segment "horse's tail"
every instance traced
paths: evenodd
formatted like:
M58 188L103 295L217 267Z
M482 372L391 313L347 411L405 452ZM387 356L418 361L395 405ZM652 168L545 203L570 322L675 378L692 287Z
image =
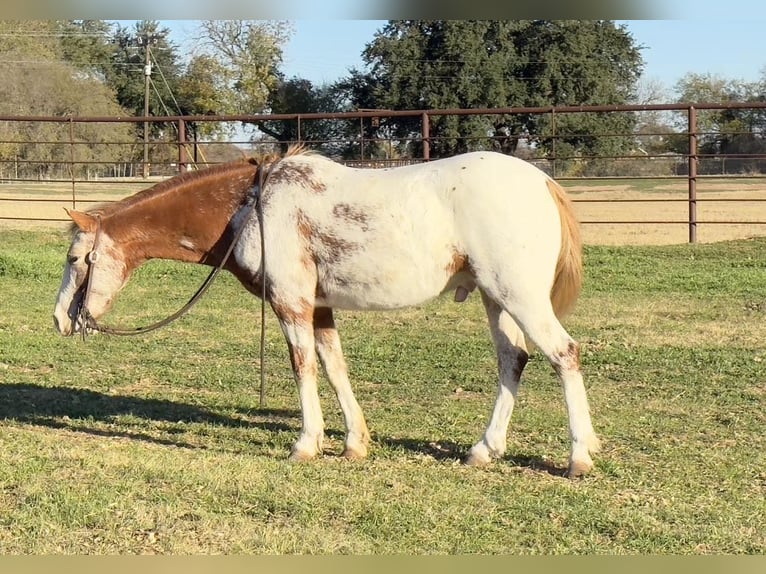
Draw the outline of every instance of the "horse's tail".
M557 263L553 285L551 291L551 300L554 311L558 318L562 318L573 309L581 290L583 276L582 267L582 242L578 222L575 215L573 205L563 188L553 180L547 179L547 186L557 206L561 222L561 246Z

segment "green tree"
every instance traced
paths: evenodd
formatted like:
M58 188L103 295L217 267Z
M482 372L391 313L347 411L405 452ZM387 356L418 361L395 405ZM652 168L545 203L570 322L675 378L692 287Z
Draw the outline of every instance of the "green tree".
M625 103L631 96L642 67L640 52L625 28L605 21L390 21L366 47L362 55L369 72L353 70L340 86L355 107L393 109L476 108L603 104ZM629 147L628 137L623 140L595 137L591 134L630 132L634 118L629 115L578 115L558 116L554 127L549 116L521 115L499 119L479 116L448 116L433 119L431 134L432 155L440 156L493 146L492 134L501 126L512 138L526 132L535 136L541 149L549 152L555 148L557 155L592 155ZM419 121L400 121L388 126L403 141L413 138L418 131ZM554 130L576 135L554 138Z
M180 108L185 114L204 115L211 114L232 115L258 114L267 110L270 93L277 88L282 78L279 68L282 61L282 46L289 36L290 28L286 23L274 21L220 20L205 20L199 25L196 49L178 86ZM194 136L212 140L219 140L235 135L237 125L203 122L191 126Z
M0 22L0 113L22 116L58 116L62 117L91 115L108 116L124 115L125 111L118 105L113 92L92 74L86 74L63 59L66 53L58 23L53 21ZM95 171L108 170L107 163L126 160L126 142L129 128L123 124L56 123L31 121L4 122L1 130L4 143L0 148L0 167L4 172L11 164L40 177L61 176L64 168L74 158L76 175L80 176Z
M766 116L762 110L741 108L697 111L698 152L704 156L722 156L718 158L703 157L699 165L701 173L710 172L714 173L748 171L759 169L757 160L744 156L766 153L766 143L762 137L766 124ZM719 75L688 73L675 84L677 101L683 103L740 103L764 101L764 93L762 83L728 79ZM673 139L672 148L679 153L688 153L688 117L677 117L677 129L680 134ZM724 159L728 155L738 155L738 158Z
M188 64L185 71L179 80L177 94L180 110L185 115L209 115L222 114L225 108L224 93L226 87L223 82L226 72L220 61L210 55L202 54L192 58Z
M311 147L329 155L341 155L344 144L340 142L346 139L351 129L350 122L340 120L303 119L299 120L270 120L257 123L258 130L277 141L283 150L291 143L298 141L305 142ZM271 91L267 104L271 114L293 114L326 113L342 111L342 102L338 102L338 92L330 85L314 86L310 81L299 78L292 78L285 81L280 81L276 89Z
M180 60L177 47L170 39L170 30L159 26L158 21L137 21L132 28L117 26L112 39L112 56L115 63L107 69L106 81L116 92L119 103L134 115L143 116L145 99L145 64L148 51L150 65L149 106L149 115L173 115L179 112L176 102L176 94L182 71L182 64Z
M113 62L114 48L111 42L111 26L108 22L101 20L64 20L57 23L62 59L68 62L79 70L88 73L105 82L107 75L107 71L112 69Z
M522 35L519 50L526 62L524 74L527 79L526 105L534 106L601 105L625 104L635 97L636 86L643 67L639 49L625 27L603 20L591 21L532 21ZM564 172L579 164L586 175L609 175L611 161L610 157L630 152L636 144L630 134L634 131L636 119L634 113L604 113L574 113L553 115L523 116L519 119L529 132L537 135L539 144L556 158L563 158L555 164ZM594 158L576 162L571 160L578 157Z
M157 116L176 115L180 113L177 95L182 69L177 47L170 39L170 29L161 27L157 21L145 20L136 22L131 28L117 25L112 41L114 64L106 70L106 82L116 93L119 103L134 116ZM177 126L173 124L169 126L150 121L147 125L152 144L150 160L154 163L170 162L175 158L176 150L173 144L177 141ZM133 125L137 138L143 140L145 124L141 122ZM150 68L148 87L146 80L146 67L147 55ZM143 148L135 148L138 160ZM148 94L148 108L145 115L145 99Z
M220 114L225 108L224 100L226 71L220 62L215 58L205 53L192 58L178 82L177 93L177 99L181 115L213 115ZM197 143L202 139L213 140L226 136L229 132L217 122L206 122L189 122L188 127L193 144L192 154L195 162L199 160L200 149Z
M255 114L263 112L267 106L270 92L277 87L282 77L279 70L282 60L282 45L288 40L291 29L287 23L278 21L216 20L206 20L201 23L201 48L206 54L220 63L219 77L220 81L220 113L231 114Z

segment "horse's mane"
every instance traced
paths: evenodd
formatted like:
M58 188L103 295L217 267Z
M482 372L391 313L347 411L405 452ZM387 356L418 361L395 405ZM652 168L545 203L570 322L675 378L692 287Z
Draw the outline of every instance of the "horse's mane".
M234 172L251 170L254 180L260 169L286 158L299 155L308 155L314 153L304 143L291 144L283 155L278 152L268 152L207 167L201 170L186 172L162 181L154 185L113 203L101 204L88 209L87 213L94 216L105 217L123 209L154 198L169 192L176 193L182 193L186 191L192 186L206 180ZM76 232L78 227L73 222L69 227L70 234Z
M286 158L298 155L310 155L314 154L313 150L307 147L306 143L300 142L298 143L289 145L285 153L281 154L278 152L266 152L257 155L240 161L247 161L252 164L260 167L274 163Z

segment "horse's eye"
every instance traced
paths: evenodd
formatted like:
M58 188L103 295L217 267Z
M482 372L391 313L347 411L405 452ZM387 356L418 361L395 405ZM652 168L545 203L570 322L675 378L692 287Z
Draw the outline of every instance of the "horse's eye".
M74 255L71 255L67 257L67 262L71 265L76 264L79 259L79 257Z

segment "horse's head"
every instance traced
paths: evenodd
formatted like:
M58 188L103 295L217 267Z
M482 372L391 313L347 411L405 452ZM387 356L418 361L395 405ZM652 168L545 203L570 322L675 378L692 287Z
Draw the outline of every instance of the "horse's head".
M87 312L94 319L98 319L111 308L114 298L128 280L129 274L122 252L103 228L98 217L87 213L70 210L66 211L76 225L64 268L62 281L58 294L53 317L55 327L62 335L69 336L83 329L80 310L83 305L87 305Z

